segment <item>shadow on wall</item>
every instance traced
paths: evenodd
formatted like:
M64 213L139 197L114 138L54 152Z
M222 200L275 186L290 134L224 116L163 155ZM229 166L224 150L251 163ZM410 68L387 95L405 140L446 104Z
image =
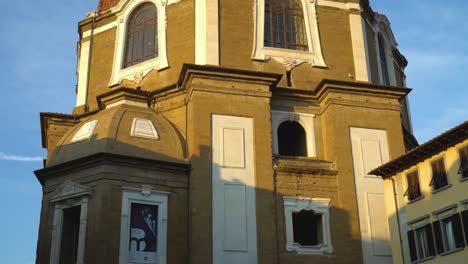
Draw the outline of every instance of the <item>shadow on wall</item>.
M219 248L234 251L248 251L256 247L248 243L252 238L257 240L256 249L258 256L258 263L293 263L323 262L344 263L362 263L362 252L358 225L353 224L348 210L337 206L338 190L329 193L327 197L320 188L315 189L314 184L303 187L296 185L298 195L311 198L327 198L331 199L329 222L314 222L312 227L300 219L293 224L293 232L296 236L302 233L305 239L300 239L305 246L318 247L323 241L323 232L325 225L330 224L332 252L321 255L301 254L286 249L286 219L283 196L296 196L292 193L276 192L277 188L268 189L256 187L258 183L255 178L255 186L246 184L242 177L233 177L229 180L221 179L219 171L212 170L212 147L203 145L199 147L198 154L190 157L191 170L183 160L110 139L98 140L93 138L88 141L94 146L94 150L79 156L76 143L62 146L59 155L78 155L76 159L57 166L50 167L37 172L45 176L44 192L37 255L37 263L47 263L49 258L52 233L54 204L48 201L48 197L57 187L68 180L94 188L93 194L90 199L88 212L89 216L86 233L85 262L96 263L103 261L118 263L120 244L120 227L122 196L122 187L141 188L142 185L151 185L153 190L169 192L168 219L167 263L175 264L200 263L200 259L207 260L203 263L210 263L213 258L213 234L231 237L227 243L215 245ZM213 200L213 182L222 185L224 200ZM101 149L111 150L116 155L108 160L98 156ZM296 174L291 177L320 181L319 175ZM262 183L263 186L274 186L274 173L271 168L271 176L267 177L269 183ZM257 157L254 165L267 161L271 157ZM337 181L337 177L354 177L339 174L332 180ZM214 216L212 211L217 212L222 209L224 213ZM252 223L258 232L251 233ZM57 167L61 167L58 173L52 174ZM256 175L270 173L255 171ZM145 142L152 143L147 139L138 139ZM223 224L213 226L213 221ZM385 242L372 241L374 245ZM305 187L308 195L302 195ZM242 221L242 214L248 216ZM293 237L297 244L299 238ZM219 165L214 168L223 168Z

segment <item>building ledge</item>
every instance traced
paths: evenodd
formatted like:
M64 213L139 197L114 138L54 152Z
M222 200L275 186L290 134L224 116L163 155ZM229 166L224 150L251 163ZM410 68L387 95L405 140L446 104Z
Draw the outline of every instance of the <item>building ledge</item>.
M273 169L277 172L296 173L301 174L330 175L332 176L338 173L335 162L320 160L316 158L305 157L285 156L274 155L273 158Z

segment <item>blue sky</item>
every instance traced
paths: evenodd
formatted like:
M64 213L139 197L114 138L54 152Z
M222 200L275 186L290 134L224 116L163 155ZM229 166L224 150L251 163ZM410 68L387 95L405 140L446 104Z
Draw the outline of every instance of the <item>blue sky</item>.
M98 0L88 1L69 0L63 1L50 0L34 1L16 0L3 3L4 12L0 18L0 75L2 82L3 102L0 106L0 120L4 129L0 129L0 166L3 172L0 176L0 207L2 214L0 218L0 232L4 238L0 240L0 263L34 264L41 200L41 188L32 171L42 167L42 158L46 155L41 146L39 112L57 112L70 113L75 103L77 26L78 21L84 18L86 13L96 8ZM374 9L388 16L401 51L407 57L409 64L406 72L408 86L414 89L410 96L414 132L419 141L423 142L468 119L468 46L465 41L468 34L468 1L462 0L441 1L431 0L370 0Z

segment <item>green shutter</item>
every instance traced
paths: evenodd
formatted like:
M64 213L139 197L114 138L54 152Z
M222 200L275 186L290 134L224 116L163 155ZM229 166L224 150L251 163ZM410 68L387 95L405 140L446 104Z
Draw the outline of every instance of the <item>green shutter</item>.
M440 254L444 252L443 238L442 237L441 226L440 221L436 221L432 223L433 226L434 236L436 244L437 253Z
M416 246L414 234L414 230L410 230L407 232L408 238L410 251L411 261L416 261L418 259L416 250Z
M461 216L462 216L464 232L465 236L465 240L468 246L468 210L464 210L466 211L461 212Z
M461 223L460 214L456 213L451 217L453 222L453 226L454 236L457 249L458 248L463 248L465 245L464 239L462 226Z
M429 255L431 256L435 256L436 255L435 252L434 237L432 229L432 225L430 223L425 226L428 242Z

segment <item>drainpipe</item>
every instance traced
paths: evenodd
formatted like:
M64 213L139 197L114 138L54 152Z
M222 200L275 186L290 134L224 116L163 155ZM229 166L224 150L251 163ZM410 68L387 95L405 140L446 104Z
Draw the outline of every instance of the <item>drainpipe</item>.
M395 179L393 177L389 179L393 182L392 183L393 193L395 206L396 210L397 223L398 229L398 237L400 245L401 251L401 255L403 263L404 264L405 262L405 260L403 250L403 244L401 231L399 210L397 198L396 187L395 183Z

